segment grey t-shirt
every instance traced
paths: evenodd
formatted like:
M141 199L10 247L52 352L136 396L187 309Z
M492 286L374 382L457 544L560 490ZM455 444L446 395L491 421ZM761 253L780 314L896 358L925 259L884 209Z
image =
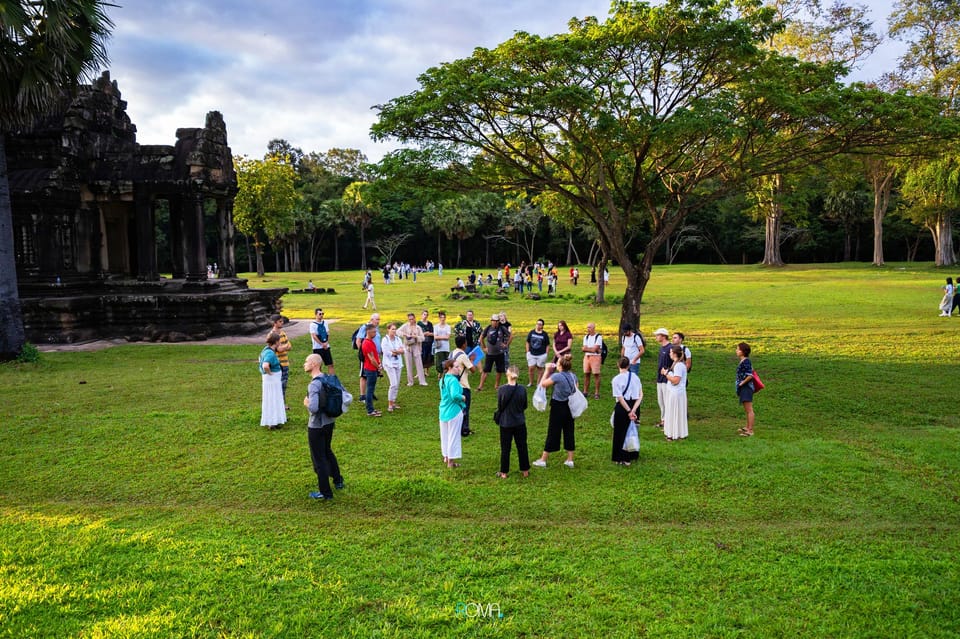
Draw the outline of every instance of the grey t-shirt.
M558 372L551 375L551 380L554 382L553 389L552 399L559 401L567 401L569 397L577 390L578 384L576 375L570 372Z

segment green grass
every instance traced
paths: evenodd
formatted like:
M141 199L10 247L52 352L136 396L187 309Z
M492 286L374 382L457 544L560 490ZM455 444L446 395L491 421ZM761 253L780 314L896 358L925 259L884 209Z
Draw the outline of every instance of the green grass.
M922 266L827 265L769 270L753 266L657 268L644 299L642 328L648 336L658 325L685 332L695 357L690 389L690 439L670 445L652 427L656 405L650 358L645 358L640 462L625 470L609 463L612 357L603 369L603 395L578 422L576 470L552 464L523 481L514 467L509 480L495 479L499 454L492 392L476 393L472 419L479 434L464 441L463 467L449 472L440 461L435 387L400 387L401 412L371 422L356 408L338 420L334 443L348 485L331 504L306 499L314 485L299 398L308 379L297 367L310 346L307 337L293 340L291 423L279 432L259 428L258 346L132 345L91 353L44 353L39 362L0 365L0 399L8 416L0 433L0 637L949 637L960 633L960 445L956 398L960 372L960 319L936 317L943 272ZM421 308L458 313L472 307L481 319L502 307L523 333L541 316L550 327L565 318L579 337L589 320L609 335L617 326L620 305L594 306L589 285L560 285L560 300L452 301L446 296L457 270L377 287L377 305L387 322ZM305 320L319 304L333 320L334 350L341 376L355 391L354 358L348 336L365 317L359 273L311 274L316 286L337 288L336 295L287 295L285 313ZM735 436L743 418L733 392L734 344L747 340L768 389L757 396L757 435L750 440ZM547 416L529 409L530 451L541 449ZM458 603L497 604L503 618L457 615ZM309 276L269 275L250 285L302 287ZM609 298L620 298L623 276L614 271Z

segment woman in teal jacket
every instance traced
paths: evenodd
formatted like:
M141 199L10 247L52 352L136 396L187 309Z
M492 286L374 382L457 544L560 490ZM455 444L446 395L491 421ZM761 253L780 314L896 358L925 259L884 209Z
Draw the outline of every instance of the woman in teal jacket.
M462 388L459 379L462 372L460 364L454 359L449 359L444 362L444 374L439 383L440 387L439 420L441 449L444 461L449 468L457 468L460 464L453 461L461 458L461 430L465 401Z

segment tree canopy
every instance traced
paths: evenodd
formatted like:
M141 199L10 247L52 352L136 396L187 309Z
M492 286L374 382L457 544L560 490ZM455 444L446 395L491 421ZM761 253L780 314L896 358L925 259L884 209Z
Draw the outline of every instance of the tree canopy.
M763 45L782 28L771 10L753 3L749 12L732 0L670 0L656 7L644 2L614 1L608 20L571 19L569 32L544 38L522 32L493 49L477 48L470 57L433 67L419 77L420 89L379 106L372 136L417 143L429 158L442 157L448 178L466 187L491 186L507 191L553 192L569 202L575 215L596 227L602 245L624 270L628 283L622 310L623 318L635 324L655 253L688 215L717 201L756 177L797 170L841 152L887 145L890 133L908 128L919 137L923 134L912 117L918 114L937 115L936 104L839 82L842 65L808 63L773 52ZM650 241L640 254L629 253L624 239L634 225L650 225Z

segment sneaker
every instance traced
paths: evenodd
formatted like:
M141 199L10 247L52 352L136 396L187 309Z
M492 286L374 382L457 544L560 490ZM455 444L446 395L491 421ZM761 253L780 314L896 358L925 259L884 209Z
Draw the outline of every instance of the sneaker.
M571 460L566 460L563 464L569 468L574 468L574 462Z
M318 491L314 491L309 493L309 498L317 500L333 500L333 495L328 496Z
M533 461L531 465L534 466L542 468L546 468L548 464L544 461L540 459Z
M338 482L335 482L334 487L339 490L340 490L344 489L345 485L344 481L342 480Z

